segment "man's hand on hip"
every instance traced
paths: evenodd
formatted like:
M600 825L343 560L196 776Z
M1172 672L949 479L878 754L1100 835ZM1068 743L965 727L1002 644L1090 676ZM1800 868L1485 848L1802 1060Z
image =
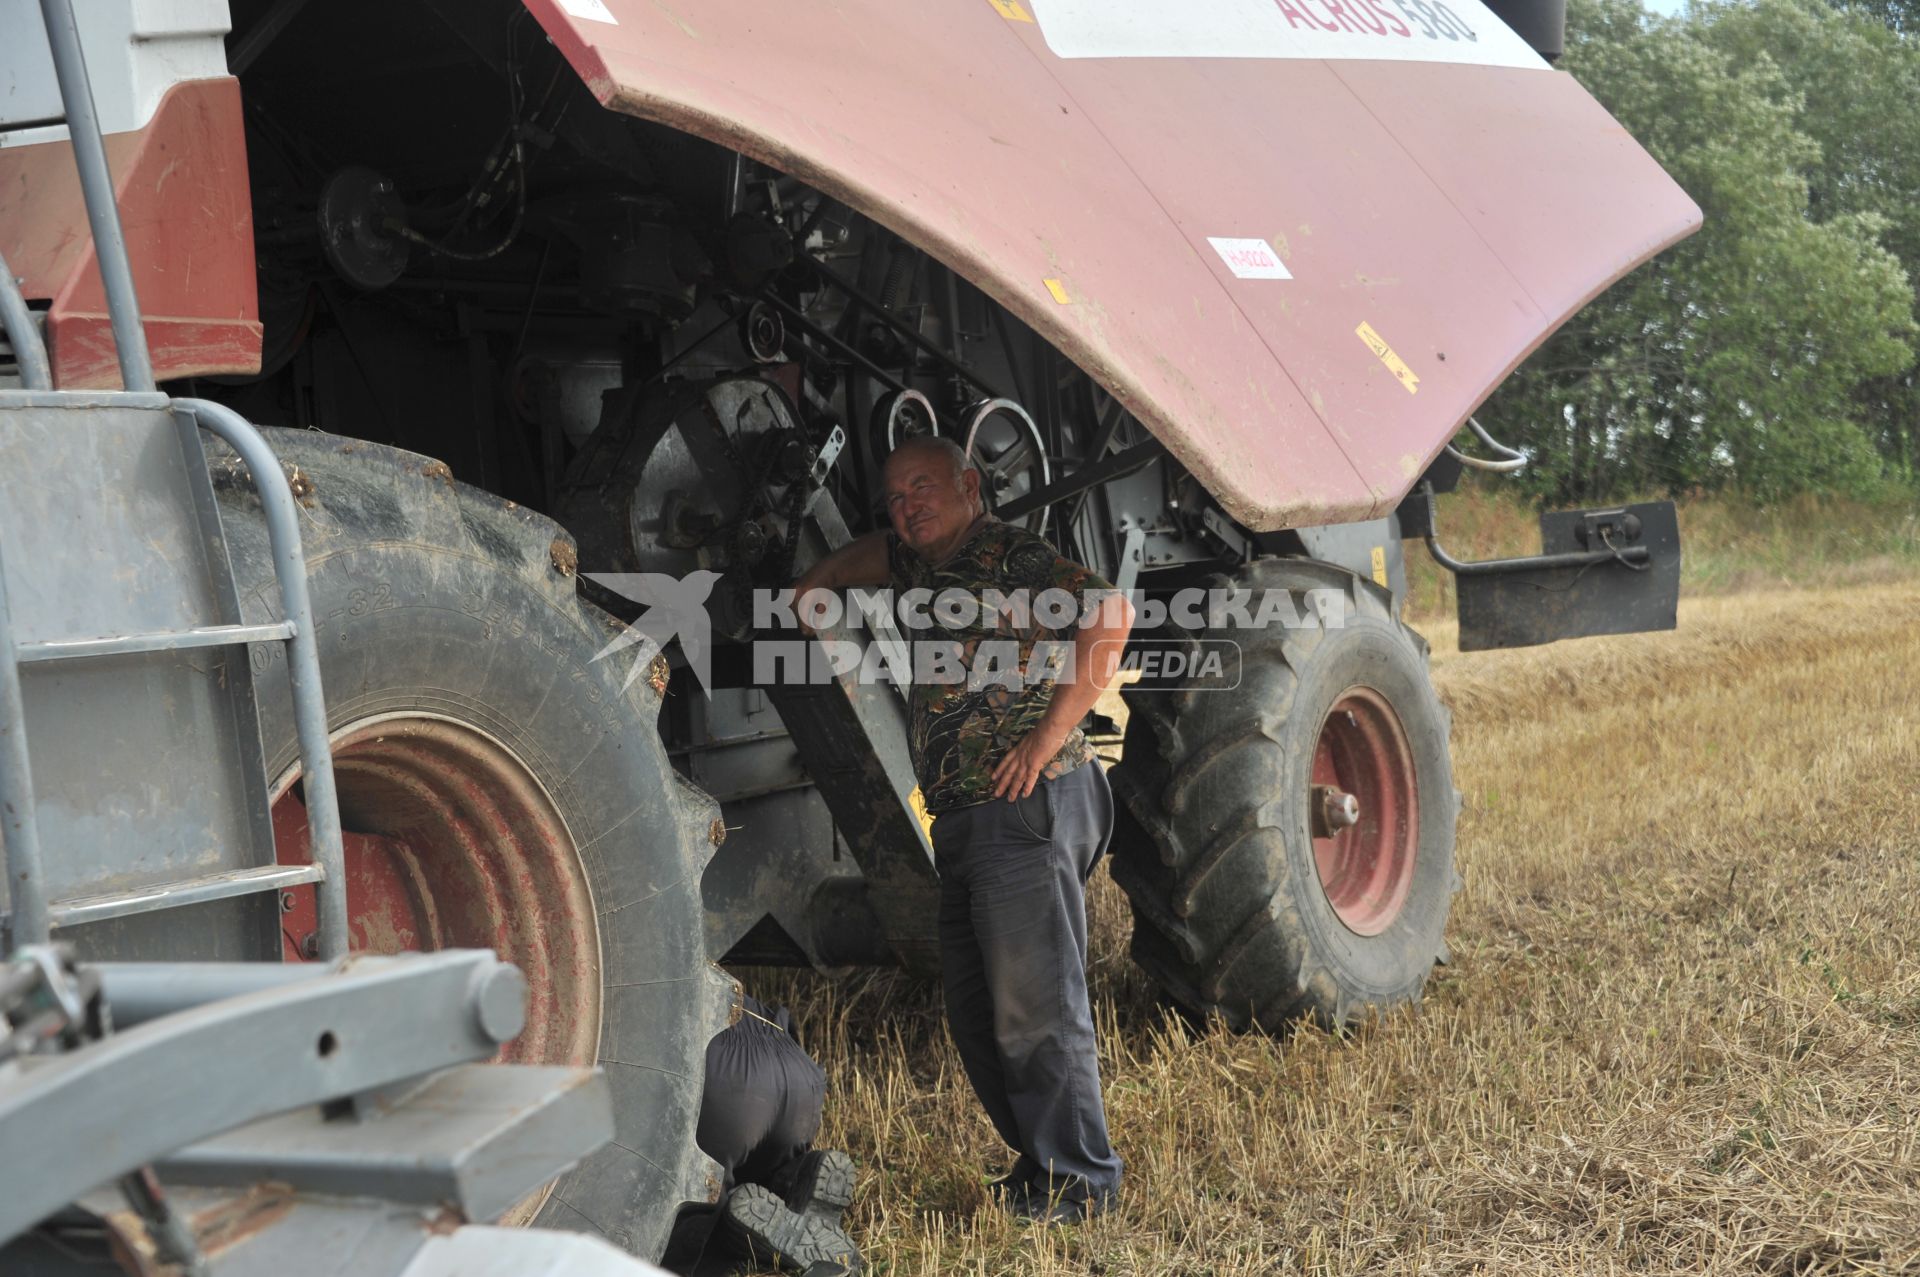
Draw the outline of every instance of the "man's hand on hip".
M1018 742L1002 759L993 771L994 797L1016 801L1031 794L1045 768L1058 752L1067 735L1052 729L1043 721Z

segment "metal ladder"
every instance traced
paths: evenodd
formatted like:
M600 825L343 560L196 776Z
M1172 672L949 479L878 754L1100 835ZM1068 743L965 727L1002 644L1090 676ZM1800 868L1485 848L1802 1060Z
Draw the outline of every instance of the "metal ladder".
M71 0L41 2L110 313L125 392L54 391L45 347L10 268L0 259L0 314L24 389L0 391L0 840L5 843L8 946L46 943L51 930L319 882L319 958L344 957L348 942L340 824L297 509L281 466L257 430L222 405L157 392ZM312 853L310 865L276 864L251 659L260 644L285 644ZM243 625L200 435L202 429L222 439L246 464L264 509L284 619ZM44 764L37 782L27 746Z
M60 1234L103 1250L99 1221L133 1208L155 1261L191 1277L281 1273L291 1246L311 1254L314 1270L454 1277L480 1270L664 1277L658 1270L584 1234L442 1226L448 1219L491 1220L605 1142L613 1126L611 1099L599 1068L483 1064L524 1027L525 977L487 952L454 950L348 962L341 830L295 499L277 460L258 432L230 409L156 392L70 0L41 0L112 318L125 392L54 392L46 352L9 267L0 259L0 317L25 389L0 391L0 841L4 841L12 957L0 971L0 1146L35 1152L0 1161L0 1267L38 1270L53 1252L62 1271L77 1264ZM182 904L256 900L261 892L319 882L319 963L222 962L206 926L160 933L199 961L81 963L46 942L59 926L140 931L143 915ZM284 645L314 863L276 865L251 658ZM282 619L244 625L200 432L223 439L250 471L265 517ZM130 936L93 931L76 948L125 946Z

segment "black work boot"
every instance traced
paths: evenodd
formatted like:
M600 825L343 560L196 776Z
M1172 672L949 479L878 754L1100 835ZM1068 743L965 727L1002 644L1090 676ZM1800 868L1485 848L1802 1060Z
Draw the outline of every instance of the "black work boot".
M1041 1176L1007 1200L1015 1218L1026 1222L1046 1224L1079 1223L1104 1213L1110 1203L1090 1191L1088 1184L1082 1177L1069 1175L1051 1177Z
M841 1150L813 1150L806 1154L785 1197L788 1208L795 1213L820 1219L837 1226L852 1199L856 1171L849 1155Z
M813 1214L796 1213L764 1186L750 1184L738 1186L728 1195L723 1224L735 1239L746 1247L753 1261L775 1265L785 1272L802 1273L816 1264L838 1264L851 1273L860 1271L859 1251L836 1223Z
M1023 1153L1018 1156L1014 1165L1006 1175L988 1182L986 1187L990 1199L996 1203L1010 1207L1018 1200L1022 1199L1035 1176L1040 1171L1039 1165Z

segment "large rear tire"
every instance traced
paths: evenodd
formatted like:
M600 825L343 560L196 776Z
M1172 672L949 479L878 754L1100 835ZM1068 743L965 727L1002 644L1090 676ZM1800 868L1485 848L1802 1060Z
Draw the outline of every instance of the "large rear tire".
M1451 780L1447 714L1432 691L1424 642L1394 616L1386 592L1338 567L1308 560L1268 560L1216 584L1252 590L1256 606L1264 590L1332 591L1345 623L1311 628L1224 629L1203 636L1239 644L1241 671L1236 687L1133 688L1122 762L1112 772L1121 802L1112 872L1134 906L1134 959L1180 1003L1200 1015L1219 1015L1236 1028L1278 1029L1299 1015L1342 1026L1370 1007L1383 1008L1418 999L1433 963L1446 960L1443 933L1457 879L1452 858L1458 799ZM1344 810L1330 825L1313 813L1331 800ZM1304 619L1324 614L1308 605L1298 609Z
M723 830L717 805L672 770L657 730L660 688L644 671L629 683L631 658L595 659L620 626L576 596L572 542L549 520L453 481L446 465L414 454L313 432L267 430L302 507L302 532L347 841L351 928L356 948L383 950L487 945L529 974L529 1027L505 1055L525 1062L602 1064L614 1099L612 1141L515 1214L543 1225L594 1231L631 1252L657 1258L680 1208L715 1197L718 1171L694 1144L707 1041L726 1023L733 983L706 960L699 876ZM254 648L262 730L282 859L304 856L298 768L282 647ZM280 611L259 504L243 466L216 453L211 466L246 621L274 619ZM297 954L311 904L289 892L286 941Z

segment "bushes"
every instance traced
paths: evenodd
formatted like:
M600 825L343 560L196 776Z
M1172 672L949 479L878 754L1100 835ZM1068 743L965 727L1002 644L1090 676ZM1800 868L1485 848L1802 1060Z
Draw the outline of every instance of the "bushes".
M1632 0L1573 0L1565 64L1702 205L1703 230L1614 286L1556 334L1491 399L1479 417L1499 437L1530 448L1536 459L1523 481L1540 497L1569 504L1608 500L1623 492L1678 492L1735 487L1771 501L1809 490L1869 497L1888 475L1911 475L1920 435L1920 393L1915 387L1913 270L1920 269L1920 40L1898 35L1876 18L1806 0L1697 4L1684 19L1653 19Z

